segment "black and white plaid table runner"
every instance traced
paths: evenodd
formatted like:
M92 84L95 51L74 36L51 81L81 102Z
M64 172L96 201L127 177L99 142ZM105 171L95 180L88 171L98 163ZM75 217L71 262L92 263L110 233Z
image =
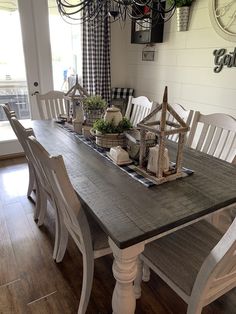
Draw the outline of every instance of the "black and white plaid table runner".
M134 179L138 181L142 184L147 187L150 187L156 185L156 183L150 179L145 177L139 173L138 174L137 168L135 164L119 166L114 162L107 156L108 149L98 146L93 140L87 139L82 135L80 135L71 129L71 128L64 125L60 125L61 129L62 128L81 141L93 149L105 158L111 162L125 172ZM183 168L183 172L185 172L186 176L193 174L193 171L189 169L185 168Z

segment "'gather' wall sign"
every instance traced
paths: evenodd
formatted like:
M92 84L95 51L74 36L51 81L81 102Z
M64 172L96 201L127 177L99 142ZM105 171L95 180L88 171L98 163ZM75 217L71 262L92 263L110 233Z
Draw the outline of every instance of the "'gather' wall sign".
M233 52L231 52L227 53L227 50L224 48L220 48L222 49L217 49L213 51L213 55L215 56L214 60L215 68L214 66L214 71L215 73L219 73L222 69L225 66L229 67L227 68L236 67L236 49L235 47Z

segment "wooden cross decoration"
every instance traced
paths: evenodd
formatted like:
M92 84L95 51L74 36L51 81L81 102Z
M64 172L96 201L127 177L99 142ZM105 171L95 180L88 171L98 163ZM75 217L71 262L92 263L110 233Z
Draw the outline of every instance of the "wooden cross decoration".
M168 103L168 90L166 86L165 89L162 104L155 109L136 126L140 129L140 138L141 136L140 145L139 166L138 168L148 176L149 176L145 169L146 144L145 139L145 135L148 130L155 133L158 138L158 142L159 146L156 171L156 175L150 176L157 184L165 183L163 182L174 180L180 177L184 176L182 169L183 150L184 146L186 132L189 130L189 127L176 112ZM170 168L168 171L164 171L164 154L166 145L167 135L177 134L179 135L177 144L178 146L175 167ZM167 112L175 118L175 122L167 121ZM158 112L160 112L160 120L157 119Z

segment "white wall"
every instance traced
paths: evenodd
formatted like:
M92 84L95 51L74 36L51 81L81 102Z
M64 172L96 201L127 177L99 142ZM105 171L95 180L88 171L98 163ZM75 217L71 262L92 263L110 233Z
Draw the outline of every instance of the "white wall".
M163 43L155 45L155 62L142 61L142 50L146 45L130 44L130 25L127 25L126 30L120 30L119 24L113 26L112 31L112 82L113 86L119 86L123 81L126 86L135 88L135 95L147 95L150 99L161 102L164 89L166 85L168 86L170 103L178 102L187 108L191 108L195 110L199 110L203 113L224 112L236 117L236 68L225 68L219 73L213 73L214 63L213 50L217 48L225 48L229 51L233 51L236 43L227 41L220 37L213 28L210 21L208 9L208 0L196 0L191 8L191 13L189 25L189 30L185 32L176 32L176 18L174 15L170 22L166 23L164 29L164 39ZM125 69L120 65L125 63Z
M130 24L126 22L126 25L121 25L117 22L112 24L111 25L111 69L112 79L111 83L112 87L128 87L128 77L127 73L128 61L128 47L130 39Z

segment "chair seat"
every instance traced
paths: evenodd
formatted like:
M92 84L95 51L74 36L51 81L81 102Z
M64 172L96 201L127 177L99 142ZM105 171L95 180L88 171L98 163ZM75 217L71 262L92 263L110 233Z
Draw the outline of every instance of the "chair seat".
M92 215L86 212L86 214L91 232L92 238L92 242L94 251L102 250L108 248L109 248L108 238L107 236L102 229L95 220L92 216Z
M168 283L170 277L170 281L184 292L188 296L190 296L197 275L204 261L209 253L221 238L222 237L222 233L212 225L204 220L196 223L146 245L143 254L145 264L146 262L151 268L155 267L154 271L164 280Z

